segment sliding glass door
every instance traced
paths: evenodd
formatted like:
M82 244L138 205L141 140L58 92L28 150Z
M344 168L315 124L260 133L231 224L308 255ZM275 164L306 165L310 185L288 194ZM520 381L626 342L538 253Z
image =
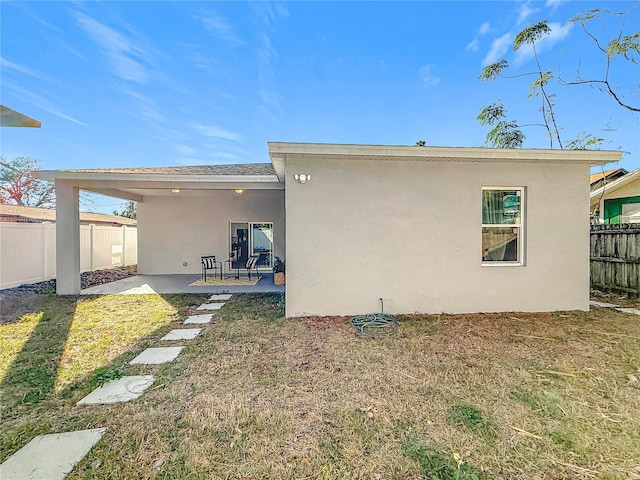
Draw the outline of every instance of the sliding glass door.
M264 269L271 269L273 265L273 222L230 222L230 255L232 259L233 268L240 268L244 267L250 257L258 257L257 267Z

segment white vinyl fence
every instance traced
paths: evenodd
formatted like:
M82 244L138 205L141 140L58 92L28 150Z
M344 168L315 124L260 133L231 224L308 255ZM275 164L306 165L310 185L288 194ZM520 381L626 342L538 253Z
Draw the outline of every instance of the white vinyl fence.
M0 222L0 289L52 279L56 277L56 225L49 223L30 224L26 223ZM82 272L135 264L137 263L137 227L122 227L87 225L80 225L80 266Z

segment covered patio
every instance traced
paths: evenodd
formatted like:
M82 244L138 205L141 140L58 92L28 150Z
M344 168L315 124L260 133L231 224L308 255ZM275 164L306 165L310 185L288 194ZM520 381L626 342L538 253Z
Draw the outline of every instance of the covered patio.
M202 292L281 291L273 285L271 271L276 258L285 259L284 169L270 163L209 165L182 167L124 168L45 171L38 172L38 177L55 180L57 202L56 255L57 294L76 295L82 293L105 293L107 289L158 292L156 293ZM92 192L137 202L138 252L138 279L117 282L112 286L80 291L80 269L79 190ZM263 278L257 285L187 286L200 277L202 256L215 255L226 275L242 273L248 257L261 258L259 269Z
M200 275L186 274L146 275L138 275L112 282L87 288L80 291L81 295L106 294L162 294L195 293L213 294L226 293L276 293L285 291L284 285L274 285L273 274L265 273L255 285L213 285L199 286L190 284L200 279Z

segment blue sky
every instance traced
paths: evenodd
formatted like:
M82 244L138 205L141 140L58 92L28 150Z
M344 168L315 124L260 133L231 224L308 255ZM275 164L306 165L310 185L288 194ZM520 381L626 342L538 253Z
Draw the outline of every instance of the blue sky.
M553 33L538 46L542 64L560 68L563 78L570 79L579 66L584 76L600 76L605 60L577 24L566 24L576 14L603 6L612 11L627 11L625 33L640 31L640 2L540 1L308 2L70 2L1 1L1 103L42 121L42 129L2 128L1 150L4 157L27 156L39 159L44 169L63 169L268 162L267 141L412 145L420 139L437 146L483 146L487 129L475 120L482 106L500 99L508 110L508 117L522 123L540 123L538 98L528 99L528 78L481 83L477 77L485 64L507 58L515 74L531 71L534 59L526 52L512 52L512 37L531 22L548 19ZM583 131L608 138L602 148L628 151L620 165L629 170L640 166L639 114L626 111L607 97L586 86L568 87L552 83L558 121L565 142ZM623 61L614 61L610 76L628 100L638 104L639 67ZM607 40L620 30L622 16L592 23L593 31ZM550 144L543 128L525 128L527 148L547 148Z

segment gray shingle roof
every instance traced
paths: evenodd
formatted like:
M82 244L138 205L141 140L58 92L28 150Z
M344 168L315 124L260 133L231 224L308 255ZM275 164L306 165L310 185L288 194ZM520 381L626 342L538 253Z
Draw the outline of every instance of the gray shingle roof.
M94 169L62 170L62 171L82 173L107 173L138 174L156 174L179 175L246 175L250 176L255 175L277 175L271 163L247 163L244 164L206 165L191 166L165 167L116 168Z

